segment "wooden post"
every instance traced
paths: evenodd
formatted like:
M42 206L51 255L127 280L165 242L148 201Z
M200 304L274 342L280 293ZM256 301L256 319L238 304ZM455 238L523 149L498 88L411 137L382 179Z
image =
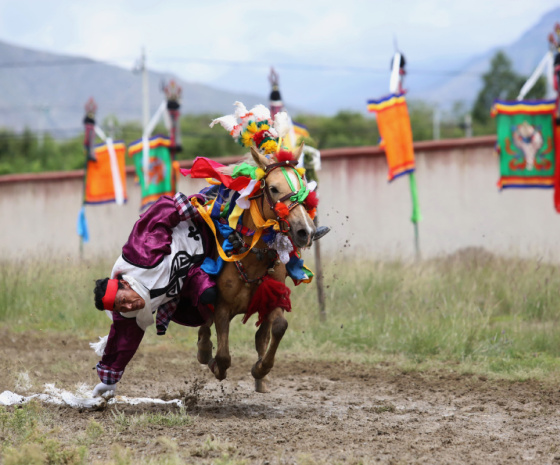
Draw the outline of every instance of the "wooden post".
M317 292L319 307L319 316L321 322L326 322L327 317L325 301L324 285L323 280L323 273L321 257L320 241L316 241L314 244L314 253L316 273L315 277L317 286ZM316 227L319 227L318 215L316 215L314 221Z

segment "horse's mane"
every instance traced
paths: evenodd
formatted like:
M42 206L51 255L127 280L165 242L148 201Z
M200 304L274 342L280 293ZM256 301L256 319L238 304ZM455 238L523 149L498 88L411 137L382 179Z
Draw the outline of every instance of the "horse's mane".
M220 170L223 174L230 176L232 175L234 168L244 163L253 166L257 167L256 163L250 153L248 153L244 155L243 159L236 163L234 163L227 165Z

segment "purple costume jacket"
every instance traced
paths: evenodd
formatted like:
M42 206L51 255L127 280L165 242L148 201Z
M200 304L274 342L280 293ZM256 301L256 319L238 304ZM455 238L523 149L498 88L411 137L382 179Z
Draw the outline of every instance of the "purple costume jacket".
M187 326L201 326L212 316L212 309L199 301L200 295L209 288L215 286L214 280L199 268L205 257L212 252L213 242L206 225L184 194L178 192L174 199L164 195L146 211L135 224L127 242L122 249L122 255L117 261L113 269L112 278L119 273L131 275L142 284L149 289L153 312L156 307L156 325L158 334L164 334L170 321ZM97 365L97 371L101 381L107 384L113 384L119 381L127 365L135 353L144 335L144 330L140 328L135 319L122 316L119 312L111 312L113 320L102 359Z

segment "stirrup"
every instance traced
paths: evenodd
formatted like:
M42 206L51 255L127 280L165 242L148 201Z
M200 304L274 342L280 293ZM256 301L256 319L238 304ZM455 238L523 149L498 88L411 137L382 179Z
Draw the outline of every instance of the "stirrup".
M327 234L331 229L330 227L324 226L320 226L316 228L316 231L313 238L313 241L317 241L318 240Z

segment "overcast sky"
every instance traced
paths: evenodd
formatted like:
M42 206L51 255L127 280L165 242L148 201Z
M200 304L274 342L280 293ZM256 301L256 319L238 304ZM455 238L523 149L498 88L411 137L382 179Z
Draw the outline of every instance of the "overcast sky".
M274 2L236 0L232 1L212 0L207 1L99 0L88 2L69 0L44 1L20 0L0 0L0 39L14 44L59 53L85 56L131 67L142 47L146 47L149 68L175 73L187 80L220 85L227 68L225 64L192 62L201 59L208 60L263 63L266 67L278 63L301 65L316 64L345 67L358 66L386 68L393 52L394 37L410 62L427 63L437 60L452 67L457 62L486 51L491 47L508 44L516 39L546 12L560 5L559 0L460 0L289 0Z

